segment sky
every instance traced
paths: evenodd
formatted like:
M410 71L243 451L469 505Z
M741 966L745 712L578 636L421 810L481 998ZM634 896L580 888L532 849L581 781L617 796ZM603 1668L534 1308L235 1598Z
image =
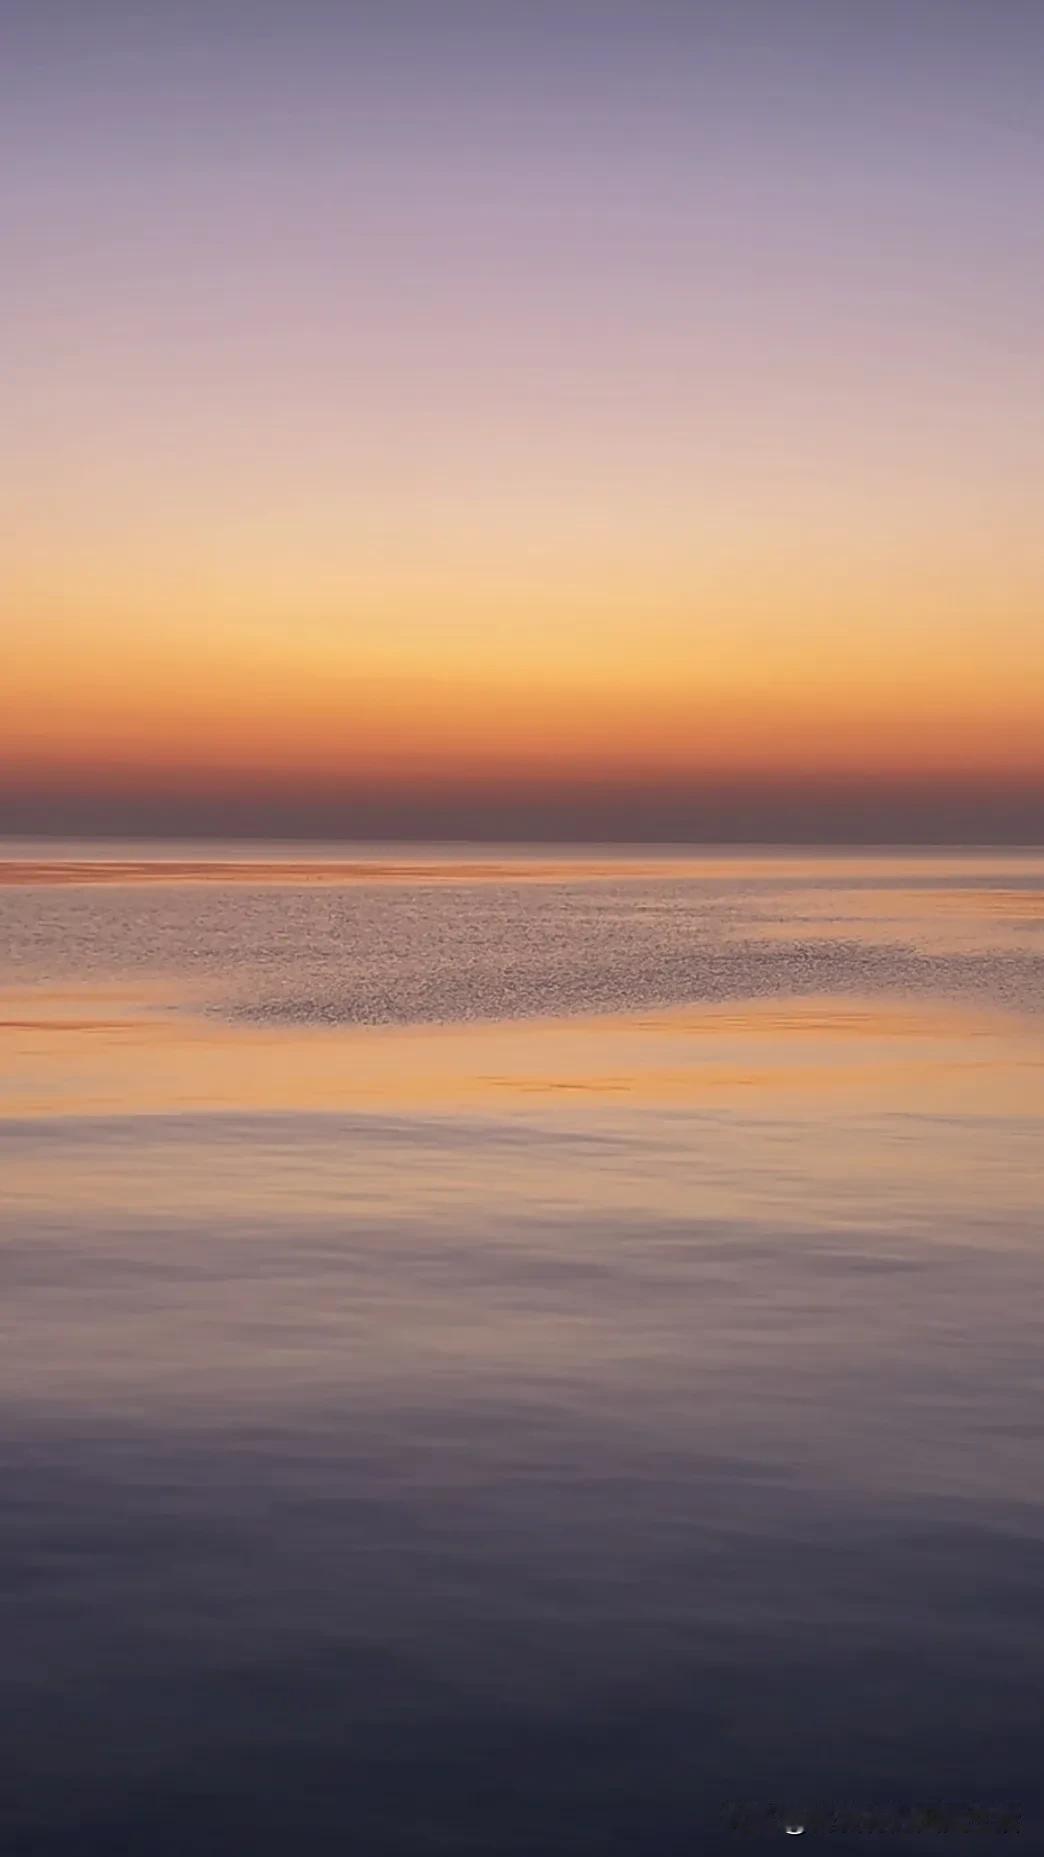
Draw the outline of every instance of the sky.
M4 718L0 738L0 830L501 838L1028 841L1044 839L1044 434L1040 332L1044 279L1044 6L1033 0L451 0L6 0L0 48L4 371Z

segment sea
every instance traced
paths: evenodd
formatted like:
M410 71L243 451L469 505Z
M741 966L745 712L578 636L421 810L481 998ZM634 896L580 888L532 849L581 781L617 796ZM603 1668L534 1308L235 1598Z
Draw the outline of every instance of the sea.
M6 1857L664 1857L780 1849L786 1836L827 1851L1044 1850L1041 1745L1044 1658L1044 850L10 842L0 845L0 1746L0 1849Z

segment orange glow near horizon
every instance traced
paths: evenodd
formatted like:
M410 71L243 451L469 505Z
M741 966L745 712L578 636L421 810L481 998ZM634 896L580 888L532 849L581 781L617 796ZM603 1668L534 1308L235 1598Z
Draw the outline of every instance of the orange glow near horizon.
M185 623L121 624L71 616L59 626L15 627L6 658L7 717L0 761L9 779L174 778L190 790L202 780L285 778L288 784L367 780L393 787L412 778L514 782L683 779L689 776L815 776L835 773L884 778L979 774L1030 780L1044 775L1044 649L1027 624L986 628L970 644L931 625L894 637L866 622L831 628L821 621L715 624L613 614L601 638L594 617L496 628L471 615L462 578L460 609L451 622L315 623L283 628L191 616Z

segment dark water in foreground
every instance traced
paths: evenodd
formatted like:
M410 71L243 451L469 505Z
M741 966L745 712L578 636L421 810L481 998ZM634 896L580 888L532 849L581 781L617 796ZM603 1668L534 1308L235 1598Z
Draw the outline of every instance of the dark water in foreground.
M801 1850L1044 1849L1039 1750L1044 1646L1043 1293L1044 859L1034 856L700 860L640 869L535 865L336 872L175 868L85 872L9 849L0 931L8 955L3 1000L0 1693L4 1734L0 1850L15 1857L360 1852L365 1857L641 1857L782 1847L782 1813L1006 1806L1022 1814L1022 1836L808 1830ZM728 1804L778 1804L780 1822L747 1837L730 1830Z

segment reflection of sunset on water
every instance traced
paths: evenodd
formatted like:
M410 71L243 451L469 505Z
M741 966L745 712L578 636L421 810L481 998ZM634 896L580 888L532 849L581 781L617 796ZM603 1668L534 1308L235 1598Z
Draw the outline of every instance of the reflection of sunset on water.
M431 1027L312 1027L231 1025L184 1010L155 1010L129 998L122 1014L93 1012L82 998L75 1017L59 998L43 1012L32 992L6 997L0 1019L0 1041L7 1059L3 1101L8 1114L143 1114L231 1110L333 1112L372 1108L441 1114L463 1111L502 1114L537 1108L627 1112L650 1108L731 1109L764 1118L798 1108L803 1113L972 1113L993 1116L1044 1109L1044 1028L1023 1028L1005 1016L928 1004L918 1011L887 1003L808 999L725 1007L676 1008L659 1014Z

